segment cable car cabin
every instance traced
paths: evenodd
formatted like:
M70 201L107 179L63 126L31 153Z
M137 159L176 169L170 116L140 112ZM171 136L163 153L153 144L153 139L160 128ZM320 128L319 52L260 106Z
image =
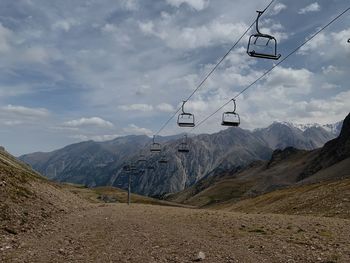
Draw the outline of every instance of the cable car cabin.
M188 144L183 142L182 144L181 142L178 148L178 152L184 153L188 153L189 151L189 149Z
M226 126L234 127L238 127L240 124L240 118L238 114L234 112L224 112L222 117L222 121L221 125Z
M193 114L185 112L184 110L184 106L186 102L187 101L183 101L182 110L182 114L181 112L178 116L178 122L177 120L178 126L183 127L194 127L195 125L195 119Z
M247 52L249 56L258 58L269 59L277 60L282 56L279 54L277 54L277 40L273 36L266 34L264 34L259 31L259 19L260 17L263 13L263 11L257 11L258 15L257 19L256 20L256 31L258 32L250 36L247 48Z

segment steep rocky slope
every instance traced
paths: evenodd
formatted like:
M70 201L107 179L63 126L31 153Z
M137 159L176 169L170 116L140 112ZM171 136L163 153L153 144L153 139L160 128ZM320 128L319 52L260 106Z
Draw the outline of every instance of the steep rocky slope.
M53 215L70 211L78 207L84 206L84 202L58 185L49 181L35 172L28 166L20 162L15 158L9 154L2 148L0 151L0 243L4 241L6 235L10 234L14 235L20 232L24 232L30 230L36 225L52 219Z

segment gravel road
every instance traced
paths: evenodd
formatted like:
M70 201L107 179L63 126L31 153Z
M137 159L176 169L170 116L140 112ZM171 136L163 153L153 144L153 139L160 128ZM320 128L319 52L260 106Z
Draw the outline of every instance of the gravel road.
M325 263L338 262L350 262L350 221L345 219L261 214L246 214L218 211L134 204L129 207L124 204L94 204L78 211L60 216L50 223L36 228L31 231L7 236L8 244L0 248L0 261L5 262L133 262L192 262L197 260L199 252L206 257L201 262L321 262Z

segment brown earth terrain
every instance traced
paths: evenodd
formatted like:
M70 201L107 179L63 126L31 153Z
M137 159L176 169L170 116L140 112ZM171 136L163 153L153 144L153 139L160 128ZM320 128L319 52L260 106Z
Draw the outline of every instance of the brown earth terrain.
M263 215L192 209L151 205L143 205L135 204L129 207L124 204L93 204L86 208L66 214L47 224L42 225L29 233L22 233L8 237L8 244L1 252L1 262L191 262L196 261L199 252L203 252L205 256L204 262L345 262L350 262L350 254L349 235L350 227L349 220L333 218L310 217L267 214Z

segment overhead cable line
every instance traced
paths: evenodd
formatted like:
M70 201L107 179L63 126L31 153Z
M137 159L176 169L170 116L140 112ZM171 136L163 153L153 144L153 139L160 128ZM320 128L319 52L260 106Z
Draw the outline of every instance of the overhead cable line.
M183 102L186 102L191 99L196 92L200 89L207 80L216 70L227 57L231 52L239 43L243 38L255 24L256 22L256 18L254 21L239 38L234 44L224 55L215 65L211 70L204 78L196 87L186 100ZM155 135L159 135L159 134L169 123L177 114L181 109L183 107L179 107L173 114L161 127L155 134ZM262 12L263 13L277 0L272 0L265 8Z
M235 99L241 95L250 88L258 82L272 71L300 49L314 38L320 33L327 28L347 12L350 10L350 7L346 9L341 13L324 26L315 33L309 38L301 44L296 48L280 61L273 66L268 70L265 72L258 78L246 87L235 96L227 102L224 104L211 114L201 121L193 128L192 127L191 132L197 128L217 113L232 101L232 99Z

